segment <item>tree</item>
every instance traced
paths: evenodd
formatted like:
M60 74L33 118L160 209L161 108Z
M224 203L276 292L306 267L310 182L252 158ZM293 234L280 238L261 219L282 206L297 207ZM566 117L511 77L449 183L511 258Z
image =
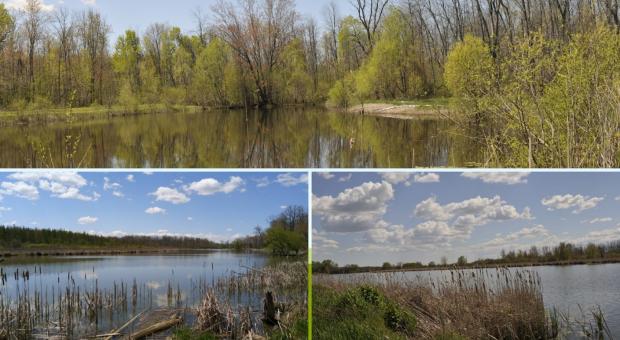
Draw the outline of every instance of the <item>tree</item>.
M360 42L360 45L366 54L369 54L374 46L375 37L380 26L386 9L391 0L351 0L351 3L355 10L358 18L365 30L367 44Z
M126 81L130 84L132 92L135 94L139 94L141 90L140 63L142 58L142 52L140 42L140 40L135 31L127 30L124 35L119 37L116 45L113 57L114 67L115 71Z
M2 51L6 40L13 29L14 23L14 19L6 9L4 3L0 3L0 51Z
M453 95L468 98L480 98L489 92L493 83L494 75L494 64L488 47L481 39L470 35L466 35L463 42L456 43L448 55L445 68L445 76L446 85Z
M219 35L233 50L244 66L245 71L251 74L257 94L258 106L265 106L274 103L274 72L281 65L283 52L285 48L290 42L294 35L297 16L292 0L239 0L237 6L229 1L222 1L212 8L218 20L216 28Z
M30 90L29 91L29 99L33 102L35 95L35 50L43 34L45 24L47 19L43 12L43 9L40 0L27 0L25 6L26 17L24 23L24 29L26 33L28 48L28 60L29 66L28 70Z
M466 257L464 256L460 256L457 261L457 265L460 266L466 266L468 263L468 261Z
M302 235L293 231L291 231L278 227L271 227L266 234L266 243L271 250L273 254L280 256L288 256L292 254L298 255L301 250L305 248L305 241Z
M391 269L392 268L392 264L389 262L384 262L382 266L382 269L387 270L387 269Z
M96 101L100 104L104 104L104 87L103 82L106 75L104 71L107 65L107 59L108 35L111 31L110 27L104 20L101 15L93 10L90 10L82 14L79 31L80 31L82 46L86 52L89 68L89 104Z

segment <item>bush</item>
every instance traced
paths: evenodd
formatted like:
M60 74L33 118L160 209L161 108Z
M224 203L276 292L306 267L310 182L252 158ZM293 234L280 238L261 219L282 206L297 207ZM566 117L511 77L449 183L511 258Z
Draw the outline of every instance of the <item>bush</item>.
M347 108L353 104L353 100L355 93L355 89L354 82L352 76L348 76L342 80L338 80L329 92L328 95L328 105L331 106L343 109Z
M470 35L466 35L463 42L456 43L449 53L446 62L444 76L446 84L448 88L454 96L466 98L480 98L490 91L495 77L494 66L494 62L488 47L480 38Z

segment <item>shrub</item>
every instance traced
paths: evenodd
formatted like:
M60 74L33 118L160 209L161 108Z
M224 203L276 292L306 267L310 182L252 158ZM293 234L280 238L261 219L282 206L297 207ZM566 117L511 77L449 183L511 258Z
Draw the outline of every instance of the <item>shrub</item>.
M490 91L495 77L494 66L494 62L488 47L480 38L470 35L466 35L463 41L455 44L448 55L445 66L444 78L447 86L453 95L466 98L478 98L483 96Z

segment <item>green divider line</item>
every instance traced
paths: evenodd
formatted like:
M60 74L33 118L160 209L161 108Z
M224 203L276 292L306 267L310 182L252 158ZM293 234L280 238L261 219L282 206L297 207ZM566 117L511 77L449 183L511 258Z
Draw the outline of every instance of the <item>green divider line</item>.
M308 340L312 340L312 250L310 247L308 254Z

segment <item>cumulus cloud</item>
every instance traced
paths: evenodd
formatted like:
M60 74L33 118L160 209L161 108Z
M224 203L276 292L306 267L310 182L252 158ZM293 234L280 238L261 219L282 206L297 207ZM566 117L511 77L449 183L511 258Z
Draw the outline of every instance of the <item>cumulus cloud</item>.
M81 0L82 3L89 6L95 6L96 4L96 0Z
M573 213L577 214L586 210L594 208L601 202L605 199L602 197L596 197L584 196L580 194L576 195L569 194L565 195L557 195L550 197L545 198L540 202L545 206L547 206L549 211L558 210L562 210L573 209Z
M36 186L27 183L22 181L16 182L4 182L0 183L0 195L13 196L30 200L37 200L39 197L39 192Z
M479 246L489 248L500 248L507 247L513 244L518 241L525 239L531 239L543 237L548 237L552 236L551 232L542 225L538 225L528 228L524 228L519 231L505 235L500 235L495 238L484 243Z
M152 215L159 214L165 214L167 210L159 207L149 207L149 208L145 210L145 213Z
M484 183L497 184L508 184L506 185L527 184L527 179L530 174L529 172L485 172L481 173L473 172L467 172L462 174L462 177L483 181Z
M86 186L88 183L82 176L75 172L21 172L10 175L6 177L18 182L6 182L2 183L4 191L0 194L14 195L23 198L34 200L38 199L39 195L38 189L49 192L52 197L85 201L95 201L100 197L95 191L90 195L85 194L80 191L82 187Z
M313 211L319 217L322 230L333 232L356 232L369 230L375 227L387 210L387 205L394 197L394 192L391 184L386 181L379 183L368 182L356 187L347 189L335 197L331 196L313 197Z
M424 174L416 174L414 177L414 181L417 183L436 183L440 182L440 177L438 174L434 173L428 173Z
M149 195L155 196L156 201L160 201L167 202L178 205L179 204L184 204L190 201L189 197L176 189L167 187L160 187L155 191Z
M281 174L277 176L276 181L278 183L286 187L290 187L298 185L307 183L308 181L308 175L304 173L297 176L296 175L291 173L286 173L288 174Z
M121 198L125 196L124 195L121 190L122 186L120 183L112 182L108 177L104 177L104 183L103 187L104 191L111 191L113 196Z
M98 220L98 218L96 217L86 216L78 219L78 223L81 225L88 225L96 223Z
M239 177L231 177L229 181L222 183L215 179L211 178L207 178L197 182L195 182L184 188L188 192L192 192L202 196L210 196L219 193L224 193L228 194L233 192L243 187L245 183L243 179Z
M410 186L409 180L412 174L408 173L382 173L381 175L383 180L393 185L397 185L402 183L409 184Z
M131 174L127 176L126 179L129 182L135 182L135 179L133 174Z
M320 232L315 229L313 229L312 241L312 245L313 249L318 250L335 249L339 249L339 242L328 238L325 232Z
M353 174L351 173L338 179L338 182L345 183L345 182L349 182L352 178Z

